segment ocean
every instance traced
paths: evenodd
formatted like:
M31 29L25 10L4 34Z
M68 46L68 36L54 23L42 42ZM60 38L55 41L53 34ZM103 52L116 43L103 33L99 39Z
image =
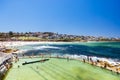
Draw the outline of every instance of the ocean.
M54 44L50 43L38 44L30 45L18 46L17 48L21 50L25 50L25 55L31 55L35 54L33 55L47 54L51 54L56 55L54 54L65 55L80 55L93 56L106 58L110 58L112 59L119 60L120 62L120 42L65 42L61 43L57 42L59 43L52 43Z

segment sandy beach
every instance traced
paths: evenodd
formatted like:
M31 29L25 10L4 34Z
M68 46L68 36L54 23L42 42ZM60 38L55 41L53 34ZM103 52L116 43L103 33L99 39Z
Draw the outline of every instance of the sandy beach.
M12 46L22 46L27 45L40 44L57 44L55 43L59 44L68 43L68 44L73 43L80 43L78 42L55 42L41 41L42 42L34 41L7 41L3 42L0 42L1 47L2 46L7 46L5 47Z

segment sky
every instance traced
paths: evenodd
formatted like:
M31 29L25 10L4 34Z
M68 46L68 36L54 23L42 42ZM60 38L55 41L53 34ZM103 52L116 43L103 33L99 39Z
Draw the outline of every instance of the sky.
M114 37L120 37L120 4L119 6L120 1L118 0L0 0L0 32L7 32L11 31L18 32L52 32L64 34L83 35L97 36Z

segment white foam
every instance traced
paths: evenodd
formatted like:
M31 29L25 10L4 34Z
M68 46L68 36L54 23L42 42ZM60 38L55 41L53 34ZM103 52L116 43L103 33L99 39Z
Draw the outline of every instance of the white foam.
M51 46L37 46L39 47L34 47L34 49L48 49L46 48L55 49L61 49L59 47Z

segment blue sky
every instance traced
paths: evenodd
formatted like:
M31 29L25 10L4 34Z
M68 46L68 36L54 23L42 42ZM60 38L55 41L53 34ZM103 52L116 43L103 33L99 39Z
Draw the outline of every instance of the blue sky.
M44 32L56 32L65 34L84 35L102 36L113 37L120 37L120 4L119 6L120 1L118 0L0 0L0 31L3 32L13 31L18 32L29 32L29 31L33 32L37 31Z

